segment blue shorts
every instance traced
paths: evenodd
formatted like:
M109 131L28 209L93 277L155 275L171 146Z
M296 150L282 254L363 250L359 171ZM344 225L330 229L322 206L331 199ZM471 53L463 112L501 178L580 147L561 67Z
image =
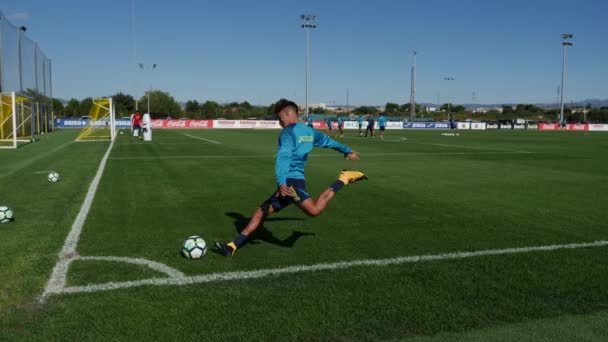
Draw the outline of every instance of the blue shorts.
M288 178L286 181L286 185L291 188L293 192L293 196L281 196L279 190L275 191L265 202L260 205L261 208L267 205L271 205L276 213L277 212L293 203L297 204L311 197L309 193L306 190L306 183L304 179L294 179Z

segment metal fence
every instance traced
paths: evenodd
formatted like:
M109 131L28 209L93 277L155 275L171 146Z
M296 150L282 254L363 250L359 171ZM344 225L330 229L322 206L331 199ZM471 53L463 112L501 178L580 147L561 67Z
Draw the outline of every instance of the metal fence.
M8 21L0 10L0 93L15 92L29 97L33 99L38 109L38 113L43 122L40 129L46 131L50 130L47 123L52 123L52 62L39 47L37 43L26 36L24 28L18 28Z

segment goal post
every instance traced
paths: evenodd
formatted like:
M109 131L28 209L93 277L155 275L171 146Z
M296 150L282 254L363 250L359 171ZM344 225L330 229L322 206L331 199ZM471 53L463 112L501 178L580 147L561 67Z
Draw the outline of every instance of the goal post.
M76 140L81 142L92 141L110 141L115 139L116 135L116 130L115 111L112 98L97 98L93 100L89 115L89 121L87 126L82 129Z
M13 92L0 94L0 148L16 148L21 145L34 141L39 131L37 109L37 105L32 98Z

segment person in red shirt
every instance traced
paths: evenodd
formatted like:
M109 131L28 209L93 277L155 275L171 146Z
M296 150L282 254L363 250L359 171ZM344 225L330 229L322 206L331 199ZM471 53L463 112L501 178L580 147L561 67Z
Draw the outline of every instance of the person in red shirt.
M141 116L139 112L135 112L135 113L132 118L132 125L133 129L132 132L132 136L133 136L136 129L138 132L138 136L141 135Z

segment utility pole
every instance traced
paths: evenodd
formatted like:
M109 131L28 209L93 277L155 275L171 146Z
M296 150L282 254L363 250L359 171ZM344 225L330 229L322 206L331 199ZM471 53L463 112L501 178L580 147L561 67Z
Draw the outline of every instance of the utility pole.
M309 33L310 29L316 28L316 24L311 24L311 22L317 19L317 15L303 14L299 17L306 22L300 26L306 30L306 83L305 106L305 116L308 117L309 113L308 103L309 97Z
M413 54L413 64L411 74L411 86L410 105L411 109L410 122L411 120L412 122L416 115L415 100L415 93L416 71L416 51L414 51Z
M561 90L560 99L560 124L564 124L564 118L563 114L564 108L563 97L564 99L565 81L565 75L566 53L566 46L572 46L572 43L566 40L573 38L573 34L564 33L565 34L562 34L563 43L562 41L563 50L563 54L562 75Z

